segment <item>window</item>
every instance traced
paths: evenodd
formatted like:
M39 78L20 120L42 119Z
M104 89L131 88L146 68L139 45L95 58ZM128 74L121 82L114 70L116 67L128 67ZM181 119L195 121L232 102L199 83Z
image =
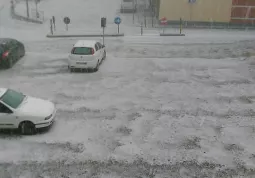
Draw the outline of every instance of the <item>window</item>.
M102 45L98 42L97 44L100 50L102 47Z
M97 52L99 49L98 45L96 43L95 48Z
M0 48L4 49L3 50L3 51L7 50L7 45L5 44L0 44Z
M2 48L0 44L0 59L1 57L4 52L3 46Z
M0 99L3 102L7 105L10 106L10 107L15 109L19 107L19 106L23 101L25 97L26 96L21 93L17 92L13 90L8 89L5 93Z
M72 54L83 55L92 55L93 53L93 48L83 47L76 47L72 50Z
M15 48L19 45L18 44L15 40L11 40L13 41L10 41L8 45L11 47L9 48Z
M123 0L123 2L127 2L128 3L133 2L133 0Z
M12 112L9 108L4 105L5 104L0 103L0 113L12 113Z

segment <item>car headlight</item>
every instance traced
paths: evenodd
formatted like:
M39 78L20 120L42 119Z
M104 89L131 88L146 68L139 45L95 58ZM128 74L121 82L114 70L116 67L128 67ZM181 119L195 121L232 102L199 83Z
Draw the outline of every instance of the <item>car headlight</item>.
M46 120L49 120L52 116L52 114L48 116L44 119Z

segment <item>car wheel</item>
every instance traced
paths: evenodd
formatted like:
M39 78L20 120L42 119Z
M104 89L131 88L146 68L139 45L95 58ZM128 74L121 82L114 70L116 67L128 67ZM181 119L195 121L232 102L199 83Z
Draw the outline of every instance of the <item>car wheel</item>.
M103 58L105 61L106 57L106 51L104 51L104 56Z
M22 49L22 55L21 53L20 58L24 57L25 55L25 51L26 50Z
M20 131L21 134L24 135L31 135L35 134L36 129L34 124L32 122L28 121L24 122L22 122L19 127Z
M6 68L8 69L12 67L13 65L13 58L8 58L6 62Z
M72 68L69 66L68 65L68 69L70 73L74 72L74 68Z

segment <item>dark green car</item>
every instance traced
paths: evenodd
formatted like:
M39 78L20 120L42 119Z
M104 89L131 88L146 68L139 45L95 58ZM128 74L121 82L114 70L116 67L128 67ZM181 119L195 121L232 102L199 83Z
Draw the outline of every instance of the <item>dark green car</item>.
M19 59L25 55L25 49L24 45L20 42L14 39L8 38L0 38L0 68L2 68L7 69L12 67Z

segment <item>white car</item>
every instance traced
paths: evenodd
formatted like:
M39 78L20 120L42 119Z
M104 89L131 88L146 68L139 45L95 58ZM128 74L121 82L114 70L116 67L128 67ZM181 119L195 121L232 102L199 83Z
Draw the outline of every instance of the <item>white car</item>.
M75 69L77 68L82 69L92 69L95 71L97 71L101 63L106 57L106 53L105 46L103 45L99 42L95 41L83 40L79 40L73 47L70 54L69 53L68 63L68 67L71 72Z
M56 109L55 106L52 102L45 100L25 95L19 92L10 89L4 88L0 88L0 129L20 129L21 133L25 135L35 134L36 129L48 127L53 124L56 113Z

